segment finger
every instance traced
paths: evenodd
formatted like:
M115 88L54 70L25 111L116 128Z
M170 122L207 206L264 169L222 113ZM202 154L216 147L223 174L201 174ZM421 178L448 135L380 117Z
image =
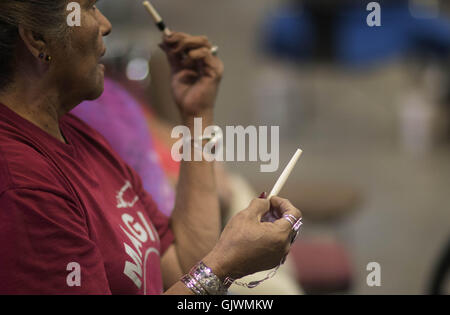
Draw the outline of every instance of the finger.
M271 209L276 212L281 216L288 213L294 215L294 216L297 220L302 218L302 214L301 211L294 206L292 204L288 199L286 199L276 196L275 196L270 199L271 205Z
M265 199L257 198L252 200L248 208L247 208L250 214L257 217L260 220L263 214L265 214L270 208L270 204L269 200Z
M188 52L188 57L193 60L197 61L204 60L206 64L208 60L210 64L212 62L212 58L208 58L211 57L212 57L212 55L210 49L205 47L202 47Z
M200 69L198 70L203 70L204 73L208 68L212 69L216 68L214 60L212 55L210 49L204 47L189 51L186 58L183 61L183 65L187 67L195 65Z
M160 46L166 53L168 57L170 63L174 65L181 66L184 68L192 68L197 64L194 62L201 62L208 67L213 68L219 68L218 63L216 59L212 54L211 49L204 46L200 47L196 47L196 45L191 46L196 48L187 52L187 54L180 54L179 50L170 48L165 44L161 44Z
M163 35L163 41L170 46L172 46L189 39L193 39L197 40L208 41L208 38L205 36L194 36L186 33L180 32L172 32L170 36Z
M224 67L220 59L213 56L209 49L204 47L190 51L181 62L182 68L189 68L198 71L199 75L205 78L207 77L215 79L220 80L222 76Z
M280 228L280 230L285 231L283 232L288 232L292 231L293 227L293 224L285 218L283 217L273 222L273 224L274 224ZM287 234L286 237L288 236Z
M177 72L183 69L189 68L190 69L195 69L200 72L198 73L206 76L220 80L222 76L224 68L222 61L218 58L212 54L211 49L204 47L199 48L191 50L186 54L177 54L174 49L170 48L166 43L163 43L159 46L165 51L173 73Z
M191 37L183 39L177 43L177 44L174 48L174 49L173 53L178 54L189 51L189 50L204 47L211 51L212 45L208 40L207 38L203 36L198 36L200 37Z
M222 62L218 57L213 55L210 49L205 47L199 49L193 50L189 52L188 57L192 60L197 64L204 65L205 72L211 71L216 77L220 78L223 74L224 66Z
M168 36L164 34L163 37L163 41L168 44L171 45L176 43L189 36L190 36L189 34L181 32L176 32L172 31L170 36Z
M187 49L205 46L206 47L212 48L212 44L211 44L206 36L193 36L185 33L177 32L170 36L163 36L163 43L172 48L177 50L177 53Z
M283 217L283 216L290 215L294 216L298 221L302 216L301 212L290 203L289 200L277 197L273 197L271 200L271 207L277 209L282 216L280 219L277 220L273 223L278 226L284 231L291 231L295 222L291 222L287 219Z

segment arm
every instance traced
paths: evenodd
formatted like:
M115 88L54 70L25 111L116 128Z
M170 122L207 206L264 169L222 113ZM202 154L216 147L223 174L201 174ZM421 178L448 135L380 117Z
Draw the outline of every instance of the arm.
M261 222L262 217L270 208L281 216L287 214L300 218L302 213L292 205L288 200L277 197L273 197L270 201L265 199L254 199L248 207L232 218L225 228L218 242L214 247L202 260L220 280L224 281L226 277L237 279L250 274L275 267L288 253L291 245L290 238L292 227L286 219L280 219L273 222ZM167 277L175 283L164 294L189 295L194 294L180 281L173 274L163 273L163 277ZM177 263L176 253L173 244L163 257L163 265L167 264L164 268L166 272L170 269L174 272L182 273L181 267Z
M221 224L220 221L220 211L214 173L214 162L200 161L182 161L181 164L174 211L172 217L171 227L176 239L176 250L180 259L180 264L184 273L186 272L212 249L219 237ZM203 125L211 125L212 119L203 119ZM189 126L191 122L186 120L185 124Z
M175 244L163 258L163 269L168 269L168 276L164 277L166 287L173 283L210 252L219 238L220 230L220 210L214 174L214 162L198 161L182 161L181 165L175 205L171 220L171 227L175 237ZM165 50L172 68L172 85L173 95L181 113L183 124L189 128L194 136L194 118L202 118L202 127L205 128L213 124L213 108L223 70L223 65L219 59L211 54L211 45L205 37L195 37L180 33L175 33L170 37L165 37L161 47ZM183 59L182 54L187 54Z
M227 277L237 279L249 274L275 267L288 252L290 247L291 223L284 219L273 222L261 222L262 216L269 211L270 207L281 215L288 213L300 219L301 213L289 201L274 196L271 200L259 199L253 200L249 207L232 218L219 239L220 229L220 220L219 205L214 176L213 163L204 161L200 162L183 161L181 166L175 207L172 218L172 230L175 236L175 243L169 247L162 258L162 269L164 284L167 289L166 294L193 294L179 279L201 260L223 281ZM175 101L179 107L183 122L194 135L193 124L195 116L202 118L203 128L213 123L213 107L223 71L223 64L219 59L211 54L211 45L205 37L194 37L180 33L175 33L169 37L165 37L161 47L167 54L172 70L172 89Z

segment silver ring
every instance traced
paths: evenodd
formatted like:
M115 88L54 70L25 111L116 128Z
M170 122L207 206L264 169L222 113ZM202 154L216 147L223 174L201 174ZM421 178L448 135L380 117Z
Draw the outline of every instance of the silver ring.
M302 220L301 218L297 220L293 226L293 228L294 232L298 232L302 224L303 224L301 220Z
M293 229L295 225L297 221L297 220L294 215L288 214L284 214L283 216L284 220L285 218L291 225Z
M211 49L211 53L213 56L217 56L218 55L219 47L217 46L213 46Z
M301 222L302 218L301 218L297 220L293 226L293 230L292 228L293 233L291 237L291 244L294 243L298 236L300 227L301 227L303 223Z

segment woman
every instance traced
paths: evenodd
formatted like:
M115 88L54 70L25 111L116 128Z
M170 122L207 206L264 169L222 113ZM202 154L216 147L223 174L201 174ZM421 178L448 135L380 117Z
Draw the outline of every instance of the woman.
M174 212L170 221L158 211L150 196L142 188L141 181L134 171L126 165L99 134L68 112L84 100L91 100L100 96L103 90L104 68L99 61L106 51L102 38L110 33L111 25L95 6L95 0L81 0L81 27L68 27L66 22L68 0L3 0L0 4L0 238L0 293L159 294L165 290L165 294L223 294L232 279L276 266L289 250L292 227L290 215L300 219L301 213L286 200L276 197L270 200L256 199L229 223L219 239L219 210L212 162L182 162ZM203 118L203 127L212 124L214 103L223 70L222 62L211 54L211 45L206 38L174 33L169 37L164 37L161 45L171 64L173 93L185 125L192 129L194 117ZM261 216L271 208L284 217L272 223L261 223Z
M113 80L106 75L104 82L104 91L101 97L94 101L83 102L70 112L78 117L96 130L105 138L116 153L130 166L136 171L141 179L143 189L150 193L159 211L169 217L174 207L175 196L173 187L166 176L162 167L159 153L156 149L156 137L150 131L146 118L146 109L121 83ZM170 157L170 147L168 153Z

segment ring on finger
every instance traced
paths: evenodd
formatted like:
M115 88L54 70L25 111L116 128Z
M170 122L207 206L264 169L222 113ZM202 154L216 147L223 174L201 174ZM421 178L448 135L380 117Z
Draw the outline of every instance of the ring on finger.
M291 244L294 243L298 236L299 232L299 230L302 224L303 224L301 220L303 219L299 218L294 224L292 230L293 233L291 237Z
M294 218L296 217L290 214L285 214L284 213L283 218L286 219L291 225L293 229L297 221L297 218Z
M213 56L217 56L219 51L219 47L217 46L212 46L214 47L210 48L210 51ZM188 58L187 52L185 51L184 51L180 53L181 55L182 60L184 60Z
M294 232L298 232L300 228L303 223L302 222L302 218L301 218L297 220L293 226L293 230Z
M219 47L217 46L213 46L211 49L211 53L213 56L217 56L219 51Z

